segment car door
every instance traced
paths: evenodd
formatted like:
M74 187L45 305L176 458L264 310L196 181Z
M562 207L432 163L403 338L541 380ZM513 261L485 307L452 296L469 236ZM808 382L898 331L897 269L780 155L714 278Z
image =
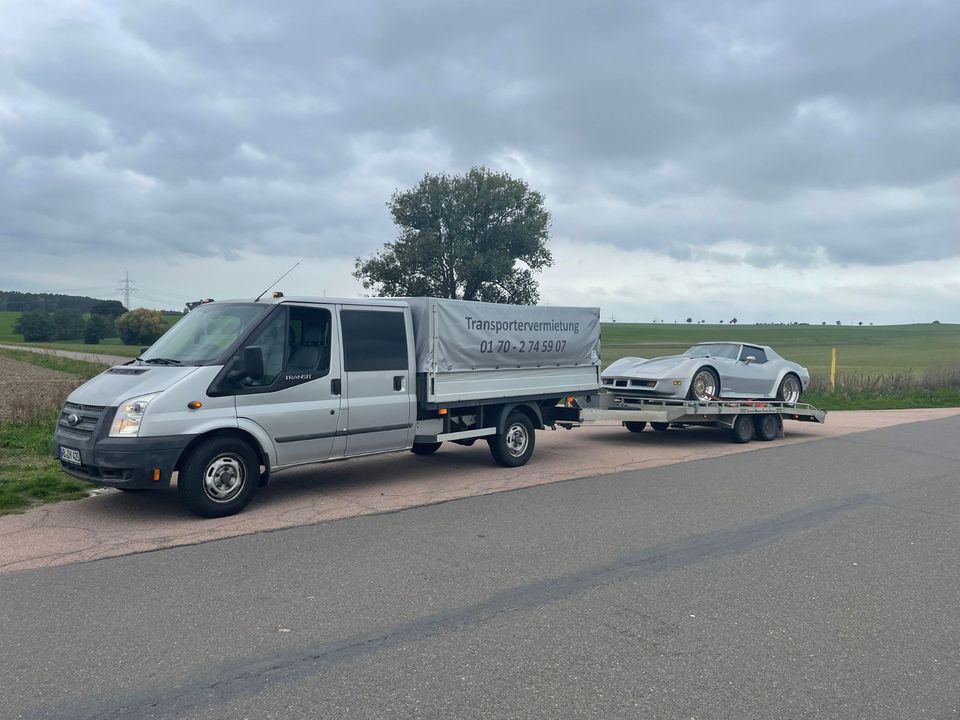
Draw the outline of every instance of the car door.
M745 397L760 398L772 396L773 392L771 388L775 378L771 377L772 365L769 361L764 350L756 346L742 345L738 364L739 368L738 393Z
M738 358L740 345L731 343L715 344L711 349L710 360L720 375L721 396L725 397L734 396L739 392L740 378Z
M404 307L344 305L339 310L343 353L343 397L346 433L345 455L350 456L405 448L410 446L416 417L412 337L408 337L408 324Z
M333 338L337 337L335 306L281 304L245 344L261 347L264 358L264 378L241 384L236 396L237 415L258 424L272 439L279 466L287 466L330 459L340 420L341 401L337 386L341 364L339 352L332 352Z

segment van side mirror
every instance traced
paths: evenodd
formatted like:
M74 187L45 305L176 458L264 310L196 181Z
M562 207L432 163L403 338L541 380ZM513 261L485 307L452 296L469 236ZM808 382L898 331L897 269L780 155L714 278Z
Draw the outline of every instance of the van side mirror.
M260 380L264 375L264 365L262 349L260 346L247 346L242 349L239 357L234 363L234 367L227 373L227 379L231 381L237 381L249 377L252 381Z

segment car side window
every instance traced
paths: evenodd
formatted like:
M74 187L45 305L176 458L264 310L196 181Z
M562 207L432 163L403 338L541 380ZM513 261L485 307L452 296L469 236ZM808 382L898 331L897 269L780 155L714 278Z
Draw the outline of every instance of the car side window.
M747 346L743 346L740 357L741 360L745 360L749 356L755 357L754 364L763 364L767 362L767 358L764 350L757 347Z

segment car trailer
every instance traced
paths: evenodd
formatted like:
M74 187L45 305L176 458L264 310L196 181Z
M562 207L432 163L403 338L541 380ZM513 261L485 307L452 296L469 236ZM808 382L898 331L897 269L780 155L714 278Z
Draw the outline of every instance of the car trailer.
M601 394L575 398L580 408L580 422L619 421L631 432L642 432L648 423L657 431L667 431L670 427L689 426L719 427L730 430L730 439L736 443L746 443L753 439L768 441L784 436L783 420L788 419L806 422L824 423L827 413L805 403L791 403L773 400L718 400L703 402L693 400L667 399L601 393Z

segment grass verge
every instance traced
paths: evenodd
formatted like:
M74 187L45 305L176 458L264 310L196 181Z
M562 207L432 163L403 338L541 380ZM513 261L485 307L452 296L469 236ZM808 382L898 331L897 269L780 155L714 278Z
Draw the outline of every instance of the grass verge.
M92 486L70 478L60 469L59 462L53 458L50 444L58 413L51 409L38 414L33 419L0 426L0 515L21 512L37 504L85 498Z
M25 408L28 419L0 424L0 515L21 512L39 504L86 497L92 485L69 478L61 469L58 461L52 457L51 442L57 419L59 408L32 406ZM81 382L102 372L107 366L99 364L25 351L0 349L1 356L69 375Z
M76 376L79 380L84 381L93 377L109 367L103 364L60 357L50 354L0 348L0 356L31 364L40 367Z
M862 391L851 393L839 391L835 393L823 392L809 392L804 394L802 401L824 410L877 410L960 407L960 389L907 390L893 393Z

